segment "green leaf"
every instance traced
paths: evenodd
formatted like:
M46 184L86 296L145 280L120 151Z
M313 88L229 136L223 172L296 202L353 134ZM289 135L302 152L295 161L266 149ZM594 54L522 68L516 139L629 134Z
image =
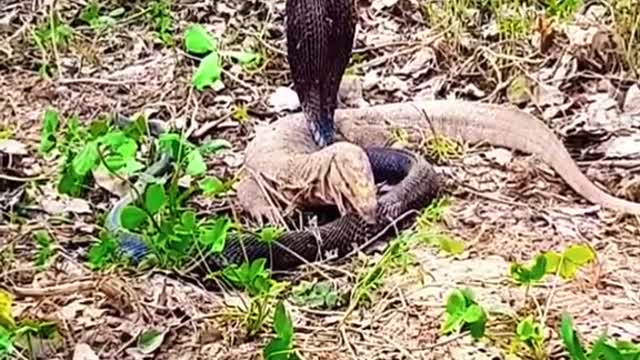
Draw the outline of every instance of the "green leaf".
M292 322L282 302L283 301L279 301L276 306L274 317L274 324L273 322L274 329L277 335L282 339L289 341L293 338L293 327Z
M196 215L194 211L189 210L189 211L184 212L181 216L181 223L185 229L192 231L195 230L196 226Z
M74 171L77 175L83 176L89 173L95 166L99 160L99 155L97 147L98 145L96 141L91 141L85 145L80 153L74 158L72 163Z
M274 242L273 241L277 240L284 230L274 226L268 226L261 229L258 235L259 235L260 240L268 244L272 244Z
M13 339L13 334L8 330L3 327L0 326L0 356L8 354L12 352L13 352L14 348Z
M222 71L221 63L220 58L217 52L212 52L204 57L201 62L198 68L194 74L192 79L192 83L198 91L202 91L206 86L211 86L220 78Z
M147 220L147 214L141 209L133 205L129 205L124 208L121 213L120 220L121 224L125 229L129 230L133 230L137 228Z
M470 324L469 323L469 328L471 336L475 339L478 339L484 336L486 328L486 316L483 312L481 319L477 321Z
M549 251L544 254L546 261L546 265L545 272L549 274L555 274L558 270L558 268L562 259L562 256L558 253L554 251Z
M461 292L456 288L449 296L447 300L446 309L446 313L453 315L461 315L465 312L466 304L465 298Z
M49 153L56 145L56 137L55 137L59 124L59 115L58 111L52 108L48 108L45 112L43 118L43 123L41 133L40 151L45 154Z
M481 319L483 314L483 311L481 307L475 304L474 304L470 306L469 306L464 313L463 318L464 321L468 323L472 323L477 321Z
M192 53L201 54L216 50L217 46L217 42L215 38L212 37L202 25L198 24L193 24L188 27L185 31L184 40L185 38L185 46L187 51Z
M515 262L511 264L510 268L510 272L512 279L516 282L520 284L526 284L530 282L530 273L526 267L519 263Z
M527 317L520 322L518 323L516 331L518 338L522 341L526 341L534 337L535 334L534 325L533 321L531 317Z
M530 274L530 276L531 280L536 281L540 281L545 274L545 271L547 267L547 258L543 255L538 255L535 259L535 263L531 269Z
M591 360L600 360L603 356L605 360L625 360L620 351L606 342L607 339L605 335L601 335L596 341L593 345L590 353L588 358Z
M452 255L456 255L461 254L464 250L465 246L463 241L452 239L446 236L439 239L439 245L442 250Z
M109 129L108 126L107 121L103 119L104 120L98 120L92 121L90 125L88 130L91 135L95 138L103 135L107 133Z
M145 194L145 207L149 213L154 214L158 212L162 207L165 203L166 199L165 191L162 185L154 183L147 187Z
M138 146L137 145L135 141L131 139L126 139L123 143L119 144L119 146L114 150L124 158L134 158L136 154Z
M451 314L447 313L446 315L445 313L445 319L442 325L441 330L443 334L448 334L450 333L458 330L462 324L462 316L458 314Z
M5 328L12 330L15 326L15 321L13 316L12 311L13 296L5 290L0 289L0 329Z
M265 360L288 360L290 351L290 341L277 337L273 338L263 350L263 356Z
M252 262L250 267L248 271L248 278L250 279L254 279L259 275L261 275L264 271L266 260L265 258L257 258Z
M587 360L584 351L576 334L574 333L572 320L568 314L564 313L562 315L560 331L560 335L564 344L567 349L567 351L571 356L572 360Z
M573 263L579 266L587 263L593 260L595 256L592 250L588 246L584 245L573 245L566 249L564 253L564 257L569 260Z
M221 217L216 220L216 222L211 229L207 229L201 234L200 239L201 243L210 249L211 252L216 253L220 253L224 248L226 240L226 237L228 230L231 226L230 220L226 217Z
M241 64L246 64L250 63L254 61L258 58L258 54L256 53L241 51L225 51L220 53L222 54L220 55L231 57L235 59Z
M186 171L187 175L196 176L203 174L207 169L206 165L202 156L198 150L193 150L188 153L186 158L187 162L187 166Z
M567 260L568 259L564 259L561 263L561 267L559 275L564 279L568 279L573 278L578 268L577 265L572 262Z
M92 269L102 269L112 262L115 254L116 254L119 248L118 243L112 237L108 237L101 240L90 248L88 256L88 262Z
M207 177L202 180L198 183L204 195L210 196L214 196L222 193L226 190L224 185L222 181L214 176L210 176L212 177Z
M140 335L137 342L137 346L140 351L145 354L149 354L153 352L161 346L164 340L165 333L157 330L152 329L144 332Z
M232 144L228 141L223 139L214 139L205 143L199 147L200 152L204 155L215 153L219 150L232 148Z

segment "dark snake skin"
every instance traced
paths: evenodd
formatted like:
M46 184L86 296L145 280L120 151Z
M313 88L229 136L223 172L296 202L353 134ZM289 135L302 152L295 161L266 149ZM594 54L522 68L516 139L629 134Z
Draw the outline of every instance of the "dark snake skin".
M317 145L323 147L332 143L334 135L334 113L337 106L337 96L340 83L351 56L356 24L356 12L353 0L286 0L285 10L286 16L287 56L295 91L298 95L302 109L308 121L313 138Z

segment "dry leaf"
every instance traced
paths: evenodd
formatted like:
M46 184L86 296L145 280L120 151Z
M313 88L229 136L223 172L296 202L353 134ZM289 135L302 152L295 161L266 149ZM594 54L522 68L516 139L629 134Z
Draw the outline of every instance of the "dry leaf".
M626 94L623 106L623 111L626 113L636 114L640 114L640 88L638 84L634 84L634 85L630 87Z
M286 87L279 87L269 96L269 104L274 112L280 112L284 110L294 111L300 107L300 103L297 94L293 89Z
M72 360L99 360L99 358L89 345L85 343L78 343L75 348L74 351Z
M28 153L26 146L22 143L18 141L10 139L0 139L0 152L12 155L27 155Z

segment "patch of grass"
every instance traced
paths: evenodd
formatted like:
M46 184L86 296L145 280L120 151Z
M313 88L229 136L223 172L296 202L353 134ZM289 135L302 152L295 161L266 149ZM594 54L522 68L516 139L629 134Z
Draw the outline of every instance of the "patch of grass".
M636 0L618 0L612 2L613 14L618 35L620 36L625 53L625 58L627 66L635 73L636 77L640 77L640 58L638 55L640 52L640 8Z
M147 18L153 27L154 33L159 41L166 46L171 47L175 45L173 23L173 15L171 11L171 0L148 0L149 11L147 14Z
M53 246L54 242L49 233L43 230L38 231L34 232L33 236L37 246L37 253L35 261L35 265L42 271L48 264L50 260L54 253Z
M73 37L73 31L71 27L60 19L58 15L54 13L53 16L48 17L38 25L36 27L32 34L32 39L39 48L44 51L52 51L55 46L58 50L62 50L67 46L68 46Z
M238 266L234 264L228 266L221 271L209 275L209 277L220 276L225 281L244 290L250 296L250 303L246 312L242 314L244 327L247 331L248 336L253 336L262 331L267 323L267 319L273 308L276 298L285 289L285 284L273 280L265 266L266 261L263 257L252 261L251 263L245 262Z
M147 130L146 120L140 117L130 126L122 130L114 128L111 117L101 118L90 122L89 126L83 126L77 116L73 115L68 118L64 127L61 126L60 115L56 109L50 108L44 112L41 134L40 151L43 155L53 157L61 156L63 165L57 188L60 193L78 197L82 195L89 187L90 176L96 171L107 172L111 171L120 176L129 176L137 173L144 168L143 164L136 159L136 154L140 146L145 139L144 135Z
M440 162L460 157L463 153L462 147L458 143L453 140L443 136L439 135L435 135L428 138L424 140L422 147L428 155L436 161Z
M116 18L122 16L125 12L124 8L120 7L110 11L107 11L97 0L93 0L88 2L86 6L83 9L79 17L80 20L89 25L92 30L97 33L104 31L113 27L116 23Z
M609 340L604 332L596 341L589 352L582 346L577 333L573 326L572 318L566 313L564 313L561 320L560 335L564 345L568 352L571 360L597 360L601 359L608 360L635 360L640 358L640 344L635 344L628 341L613 341Z
M311 282L303 281L292 289L293 301L299 305L306 305L312 308L333 309L341 305L341 298L336 289L333 288L329 282L325 281L321 282L316 282L315 280Z
M248 109L246 105L235 105L232 107L232 111L231 116L233 120L238 122L239 124L244 125L249 121Z
M0 290L0 359L26 359L35 356L33 349L41 343L46 343L54 348L58 348L62 343L55 322L51 321L36 321L28 319L18 320L14 318L12 310L13 298L11 294L1 289Z
M413 258L409 250L410 235L405 232L389 243L379 261L374 264L359 274L350 295L349 306L345 313L344 320L350 315L353 310L359 306L372 303L375 290L382 284L384 276L394 269L400 267L406 267Z

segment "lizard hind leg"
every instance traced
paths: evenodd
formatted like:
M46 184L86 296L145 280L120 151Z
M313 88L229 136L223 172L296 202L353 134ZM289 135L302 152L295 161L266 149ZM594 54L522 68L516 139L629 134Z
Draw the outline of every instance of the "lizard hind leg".
M353 144L345 142L337 142L313 153L294 157L291 164L293 169L298 169L299 179L304 179L305 184L298 184L298 188L306 188L303 204L316 205L335 205L342 216L349 212L356 212L368 222L372 223L376 222L377 196L373 173L367 154L363 149Z

